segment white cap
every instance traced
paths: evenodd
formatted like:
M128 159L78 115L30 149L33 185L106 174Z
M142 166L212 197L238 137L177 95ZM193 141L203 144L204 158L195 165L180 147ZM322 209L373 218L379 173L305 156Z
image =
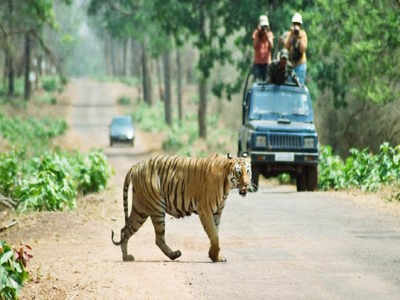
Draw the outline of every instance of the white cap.
M260 26L269 26L269 21L267 16L265 15L261 15L259 18L259 22Z
M302 16L298 13L297 12L293 15L292 19L292 23L298 23L302 24Z

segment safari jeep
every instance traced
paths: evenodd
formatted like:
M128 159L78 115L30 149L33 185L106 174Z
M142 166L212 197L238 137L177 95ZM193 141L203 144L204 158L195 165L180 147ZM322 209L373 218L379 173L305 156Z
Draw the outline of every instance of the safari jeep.
M263 83L253 83L252 87L247 90L247 81L243 95L242 124L239 135L238 150L239 155L246 153L250 156L252 169L252 184L254 192L258 189L259 175L261 174L266 178L278 175L282 173L289 173L292 178L296 178L297 191L313 191L317 188L318 180L318 163L319 155L318 136L315 128L310 94L306 86L300 86L293 84L278 85Z

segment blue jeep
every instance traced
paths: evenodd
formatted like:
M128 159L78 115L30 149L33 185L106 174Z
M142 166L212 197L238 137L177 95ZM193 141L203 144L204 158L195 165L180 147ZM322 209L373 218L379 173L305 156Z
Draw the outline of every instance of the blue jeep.
M319 154L318 137L313 120L313 112L310 94L306 86L301 86L294 84L275 85L262 82L255 82L248 90L246 82L243 98L242 123L239 135L238 156L246 153L251 157L252 175L252 184L254 192L258 189L259 175L261 174L266 178L278 175L282 173L289 173L292 178L296 178L297 191L313 191L317 189L318 181L318 164Z

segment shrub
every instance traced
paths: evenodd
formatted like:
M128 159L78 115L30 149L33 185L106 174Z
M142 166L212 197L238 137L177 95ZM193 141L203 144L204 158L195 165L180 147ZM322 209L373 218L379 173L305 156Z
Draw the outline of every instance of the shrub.
M131 99L129 97L125 96L122 96L118 98L118 104L123 105L129 105L131 103Z
M78 170L79 168L79 172L77 180L78 184L78 190L84 194L101 191L107 186L107 182L111 175L111 168L109 165L105 155L99 150L90 152L86 157L79 156L76 158L79 163Z
M18 203L17 209L22 212L37 210L47 210L51 211L67 209L73 209L76 205L76 197L78 193L86 194L92 192L98 192L105 188L111 175L111 169L104 154L100 151L93 151L86 155L78 153L52 152L47 152L39 156L29 158L22 152L12 151L14 152L4 153L0 155L0 192L4 195L13 199Z
M39 150L45 147L47 147L50 140L55 137L63 134L67 128L67 123L63 120L48 118L38 119L31 117L26 119L22 119L18 117L9 118L0 113L0 133L9 143L25 148L35 149Z
M42 80L42 87L45 91L50 92L56 91L58 86L57 81L58 80L54 77L44 77Z
M399 184L400 178L400 146L392 147L387 143L383 143L380 147L379 153L375 154L370 153L368 149L359 150L354 148L350 150L350 155L345 162L338 156L333 155L332 150L329 146L325 146L321 147L321 151L319 167L319 185L321 189L342 189L352 187L358 188L369 191L375 191L380 188L382 184Z
M29 277L28 272L25 270L27 261L32 257L28 252L31 248L28 246L22 247L18 250L13 249L4 241L0 240L0 299L18 299L18 293L20 289L24 283Z

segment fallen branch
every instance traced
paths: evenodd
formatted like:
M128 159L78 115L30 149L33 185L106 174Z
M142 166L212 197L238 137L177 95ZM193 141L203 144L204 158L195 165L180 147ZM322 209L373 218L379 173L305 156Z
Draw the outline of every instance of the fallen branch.
M2 232L17 224L17 221L16 220L12 220L10 224L9 222L9 224L2 227L0 227L0 232Z

